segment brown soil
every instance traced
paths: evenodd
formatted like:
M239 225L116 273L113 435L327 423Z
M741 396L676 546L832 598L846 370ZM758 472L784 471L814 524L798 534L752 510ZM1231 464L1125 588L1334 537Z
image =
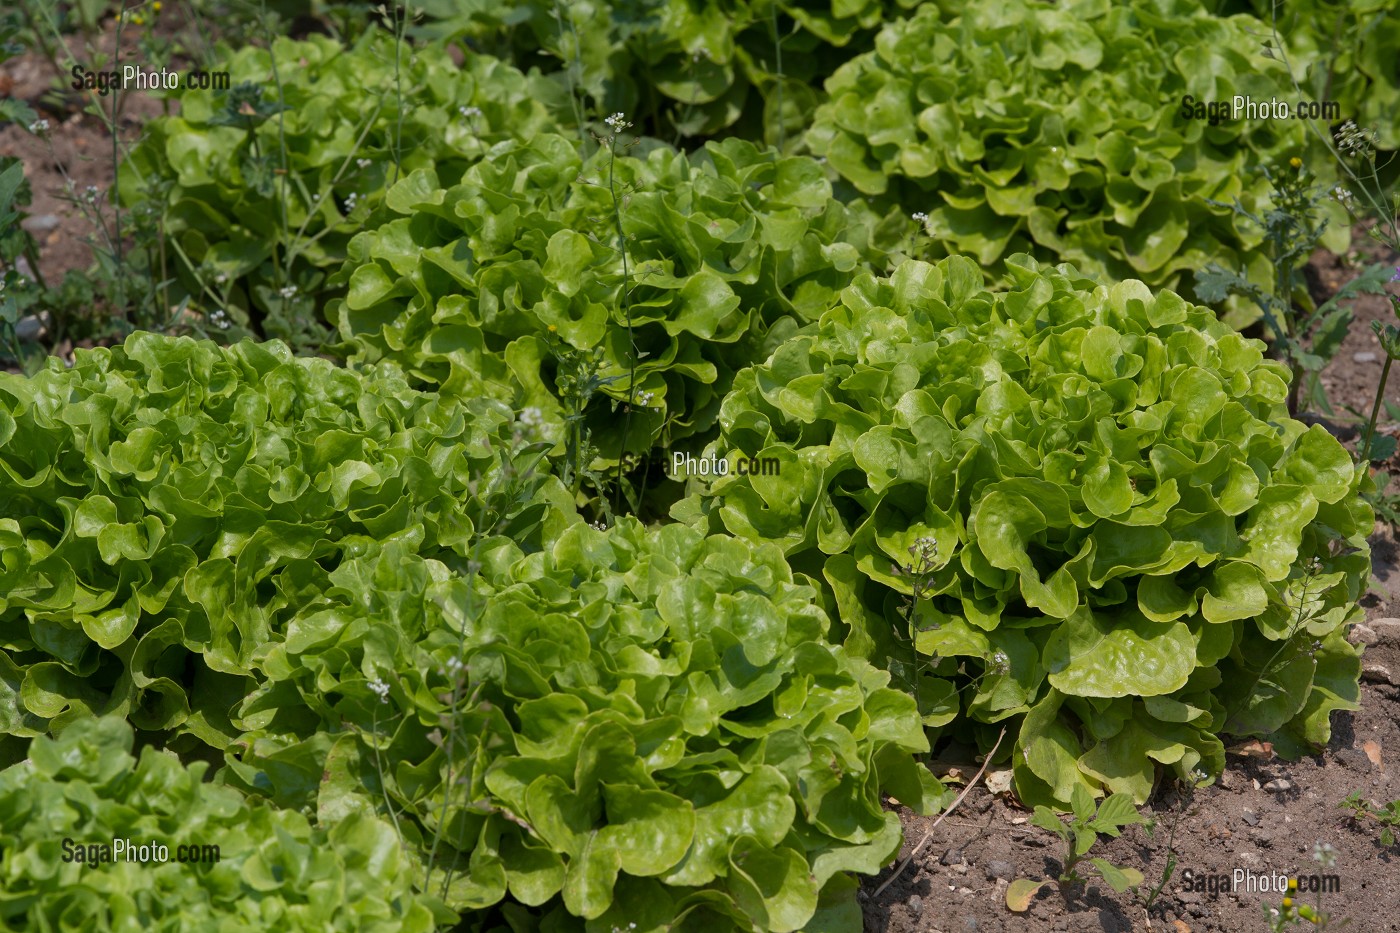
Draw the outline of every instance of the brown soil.
M1167 790L1142 811L1159 821L1153 836L1130 826L1119 839L1102 841L1092 854L1144 873L1144 895L1116 894L1104 883L1091 880L1082 891L1062 893L1054 884L1044 888L1025 913L1012 913L1004 903L1009 878L1044 878L1059 875L1060 840L1028 823L1029 814L1010 799L977 787L930 837L919 854L878 899L870 896L892 873L887 871L863 885L866 930L894 933L1034 933L1038 931L1152 931L1231 933L1267 930L1266 910L1280 905L1283 895L1230 889L1214 895L1192 891L1182 878L1187 869L1202 877L1236 872L1337 875L1341 893L1322 897L1321 910L1357 933L1400 930L1400 845L1382 846L1376 824L1355 824L1339 803L1356 790L1377 806L1400 796L1400 690L1384 679L1400 680L1400 622L1389 641L1369 647L1364 657L1373 681L1363 683L1360 710L1333 716L1333 739L1323 755L1294 762L1230 755L1220 783L1197 791L1184 809L1175 793ZM1178 864L1149 912L1143 907L1145 895L1161 881L1166 866L1169 830L1180 812L1173 845ZM901 811L907 837L901 859L918 843L934 820ZM1311 858L1315 843L1330 844L1336 852L1337 866L1324 870Z
M93 222L72 204L68 181L79 195L87 186L96 186L104 200L103 213L110 219L111 205L105 201L115 176L112 139L105 120L83 110L94 99L85 92L71 90L69 72L56 72L48 58L36 47L0 66L0 85L8 89L7 95L26 102L51 126L46 138L40 138L11 123L0 127L0 155L17 156L23 162L34 196L27 210L31 220L51 215L59 219L58 227L34 231L41 247L42 272L51 283L57 283L68 269L88 267L92 260ZM145 92L134 91L97 98L109 120L114 116L119 130L119 153L133 143L149 119L164 112L165 103ZM116 44L113 22L108 19L104 31L89 39L77 34L67 36L67 53L54 49L60 69L68 67L70 61L92 68L97 61L110 61ZM144 61L133 29L129 26L122 42L122 61ZM159 29L166 39L178 29L176 21L170 20ZM178 56L160 65L177 65L184 60Z
M1322 383L1340 422L1351 417L1344 406L1369 415L1386 356L1370 324L1374 321L1393 324L1398 323L1390 302L1384 295L1365 294L1358 297L1352 303L1355 316L1347 337L1332 363L1322 374ZM1389 265L1400 265L1400 258L1358 232L1354 235L1351 259L1347 260L1326 252L1320 252L1314 256L1307 271L1314 288L1315 297L1325 298L1356 276L1366 264L1385 261ZM1385 399L1400 406L1400 371L1394 371L1388 382ZM1400 426L1382 410L1378 428L1384 433L1400 433Z

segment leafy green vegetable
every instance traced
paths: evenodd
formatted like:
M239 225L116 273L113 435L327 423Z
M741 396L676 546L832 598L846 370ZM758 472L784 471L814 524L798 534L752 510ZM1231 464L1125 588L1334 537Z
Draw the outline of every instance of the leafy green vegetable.
M773 545L700 535L677 523L652 530L627 517L607 532L574 523L545 550L527 556L511 546L480 554L475 572L456 578L391 541L341 565L326 605L305 608L267 655L268 678L235 713L250 731L225 774L290 806L315 805L322 819L388 806L411 849L433 864L431 884L457 910L483 910L514 903L588 919L592 929L698 928L706 922L754 930L801 930L820 907L854 903L843 872L874 873L899 851L900 820L880 806L883 793L925 812L944 803L943 789L909 753L928 749L910 697L887 686L889 676L825 641L827 620Z
M1258 52L1260 24L1249 17L1218 19L1191 2L1078 0L1068 4L1018 0L1009 4L961 6L951 13L926 4L913 17L885 25L872 50L841 67L826 84L830 101L819 108L806 138L809 147L862 192L883 195L922 215L933 256L961 253L997 269L1007 256L1026 250L1045 262L1067 261L1093 276L1172 287L1211 260L1269 282L1260 231L1206 201L1237 198L1256 214L1269 189L1266 179L1250 175L1252 167L1300 153L1306 141L1302 122L1225 119L1217 124L1182 116L1182 98L1208 102L1241 96L1264 102L1284 94L1277 69Z
M545 133L526 143L501 142L488 160L468 168L460 184L444 188L431 171L416 171L392 188L385 199L395 217L351 241L350 260L335 281L348 284L348 296L332 308L351 361L398 361L417 385L456 397L496 397L515 405L539 407L559 438L566 413L563 358L598 348L603 386L583 415L599 453L598 468L617 464L625 436L630 457L712 430L721 398L735 371L766 355L804 321L815 319L860 265L885 266L881 220L863 208L841 206L815 160L777 155L736 139L710 144L690 157L659 145L613 163L606 149L581 163L572 141ZM639 354L634 385L628 384L632 355L622 294L626 289ZM616 184L627 258L617 237L610 181ZM616 410L631 401L635 415L626 429Z
M299 348L318 347L328 334L320 316L333 292L326 289L326 276L344 261L346 244L380 209L385 190L404 174L431 169L452 182L501 140L525 139L556 126L551 110L562 103L545 82L484 55L471 55L459 69L440 45L401 50L379 32L369 32L348 50L327 36L312 35L302 42L279 37L269 50L248 46L233 54L224 49L232 90L181 89L167 93L180 102L180 114L154 119L119 171L118 188L124 204L162 211L165 255L151 263L174 281L170 303L189 301L207 335L237 339L244 336L279 337ZM383 90L402 88L402 101Z
M117 716L77 721L57 739L36 738L30 760L0 772L0 914L9 928L60 930L117 929L139 923L142 929L165 931L195 930L394 931L425 933L457 919L453 912L411 890L409 864L389 824L366 814L351 814L328 830L310 827L306 817L203 781L205 762L185 766L172 754L148 746L134 759L132 729Z
M93 713L121 713L142 730L175 730L221 748L238 734L228 716L294 615L322 603L340 564L381 543L463 566L468 542L495 534L535 547L576 518L558 481L530 468L544 453L502 404L481 399L464 404L414 392L392 368L347 372L322 359L297 359L279 342L219 348L209 342L136 334L119 347L78 353L72 369L54 360L32 379L0 375L0 723L0 735L30 737Z
M903 263L888 280L861 274L814 327L794 335L765 363L740 373L720 412L721 436L706 453L776 458L777 476L725 476L671 512L705 529L779 541L795 567L819 579L846 629L846 647L890 667L919 698L927 723L948 722L947 699L956 692L964 719L950 723L990 744L989 723L1019 721L1013 760L1019 793L1032 802L1068 804L1076 787L1146 798L1161 766L1185 776L1224 766L1219 732L1266 736L1293 754L1327 740L1330 711L1356 705L1357 654L1343 639L1369 571L1370 509L1356 495L1363 475L1332 436L1286 417L1286 369L1207 311L1135 281L1100 287L1066 267L1042 270L1026 255L1007 259L1012 288L989 293L979 267L965 258ZM908 552L922 540L937 558L920 584L908 639L889 624L914 583Z
M432 37L464 36L517 62L548 62L557 85L576 94L586 109L601 113L624 111L658 138L712 136L728 130L775 145L804 128L820 98L820 83L842 62L870 47L874 32L884 17L917 6L916 0L863 0L817 3L782 0L733 0L722 5L689 3L684 0L582 0L566 3L543 0L425 0L420 7L429 19L417 31Z

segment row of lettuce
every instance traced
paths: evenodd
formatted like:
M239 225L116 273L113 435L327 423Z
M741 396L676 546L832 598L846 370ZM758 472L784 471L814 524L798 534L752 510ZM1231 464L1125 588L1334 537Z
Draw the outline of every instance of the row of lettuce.
M628 518L601 532L578 516L527 421L494 400L463 403L412 390L391 366L351 372L272 344L221 347L184 338L135 335L120 347L80 354L75 366L0 382L0 470L3 474L0 666L6 770L0 789L6 918L84 926L143 911L147 896L164 898L163 929L186 929L236 899L228 928L312 927L330 917L344 929L422 929L457 914L513 925L526 907L601 929L846 927L857 914L849 872L874 872L898 852L899 820L880 805L886 794L929 812L944 792L912 755L929 749L911 697L888 686L889 675L827 640L828 617L775 545L704 535L677 523L655 532ZM217 843L230 857L214 866L171 866L156 875L60 860L60 838L86 845L121 839ZM203 789L198 763L170 789L155 775L183 773L175 757L219 763L219 790ZM131 726L151 745L129 777ZM310 845L318 859L290 867Z
M948 797L916 757L941 740L990 748L1000 727L1022 800L1064 805L1078 787L1145 800L1161 778L1200 781L1223 768L1222 735L1261 736L1289 755L1326 743L1331 711L1356 707L1359 659L1344 637L1369 571L1370 509L1356 495L1363 476L1332 436L1286 417L1286 371L1207 311L1136 282L1107 286L1013 257L1014 288L992 292L971 260L905 261L889 279L861 273L763 363L741 370L720 406L716 446L777 460L780 471L695 485L660 527L625 517L595 528L557 474L568 452L528 410L415 389L394 362L343 368L272 343L232 345L144 334L29 377L0 377L0 751L0 824L6 915L83 923L136 910L157 878L186 892L167 903L171 930L239 899L230 928L320 922L326 886L345 893L333 915L345 929L574 923L596 930L715 926L763 930L859 928L852 873L875 873L898 853L901 830L884 797L930 813ZM227 861L152 874L60 861L59 842L191 838L228 846ZM317 859L276 868L262 832L295 839ZM147 747L132 772L130 728ZM207 761L216 764L218 790L199 782Z
M1392 149L1399 27L1376 0L1352 0L1344 11L1290 7L1278 47L1264 18L1188 0L1082 1L1067 5L1026 0L995 6L870 4L815 13L807 5L759 4L722 18L676 1L638 10L602 2L554 6L532 2L517 6L445 4L460 19L443 33L468 42L463 64L454 63L442 41L404 49L379 30L346 47L322 35L241 50L216 63L230 72L234 92L177 89L180 115L157 119L123 163L118 184L123 203L162 211L162 254L151 258L173 307L188 299L194 323L216 339L277 337L302 350L345 355L347 280L336 275L347 255L415 278L422 314L433 314L442 295L503 288L491 278L544 263L546 242L558 229L595 234L601 243L586 260L575 245L554 259L565 282L583 265L619 265L610 191L597 188L618 150L601 116L622 112L642 147L619 160L636 199L617 221L639 244L633 269L654 260L647 301L691 282L687 297L715 296L704 316L718 314L738 282L749 286L742 299L766 312L747 329L762 331L773 311L820 307L822 293L798 292L816 259L887 274L900 259L967 255L1000 272L1007 256L1026 251L1045 262L1072 262L1085 273L1189 291L1192 272L1213 263L1271 285L1265 234L1227 204L1262 215L1270 187L1260 167L1279 169L1296 156L1327 180L1317 135L1304 120L1184 117L1183 99L1200 103L1332 101ZM738 138L781 147L788 183L753 177L747 156L712 148ZM751 69L772 23L780 22L791 74ZM729 89L748 84L763 89L765 116L752 128ZM529 286L502 300L502 314L524 303L525 321L546 318ZM655 108L689 110L704 128L674 135ZM1328 245L1345 247L1346 211L1332 203ZM596 338L597 323L575 307L573 343ZM725 186L758 181L780 189L737 199ZM1242 327L1258 310L1230 303L1220 308ZM703 74L691 82L675 76L677 55ZM743 248L750 226L764 234L766 250ZM378 231L373 251L351 240L366 227ZM412 257L424 244L438 248L426 270ZM500 341L524 337L488 324L486 334ZM733 321L715 333L737 340L745 330ZM669 208L706 215L678 224ZM391 199L396 182L417 175L415 184ZM412 330L410 353L427 335Z

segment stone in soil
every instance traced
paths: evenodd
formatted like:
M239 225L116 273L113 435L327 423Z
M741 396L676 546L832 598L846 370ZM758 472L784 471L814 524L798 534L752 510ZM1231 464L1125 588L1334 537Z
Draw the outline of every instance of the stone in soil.
M1010 881L1015 877L1015 867L1009 862L1002 860L992 860L987 863L984 869L985 874L988 880L996 880L998 879Z

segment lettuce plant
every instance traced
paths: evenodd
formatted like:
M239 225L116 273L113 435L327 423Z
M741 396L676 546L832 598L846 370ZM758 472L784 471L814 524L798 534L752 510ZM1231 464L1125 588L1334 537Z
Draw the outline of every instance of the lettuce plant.
M534 555L507 546L480 553L470 573L456 577L390 542L339 567L336 604L303 612L267 658L268 679L236 712L250 730L225 774L290 806L315 805L323 821L361 809L388 808L412 850L430 864L429 887L456 910L519 909L586 918L590 930L702 929L707 925L768 931L860 923L848 872L874 873L898 853L900 820L880 805L884 793L924 811L943 803L942 787L909 753L928 749L910 696L887 686L888 675L826 641L827 619L773 545L702 535L675 523L655 530L626 517L606 532L577 522Z
M722 408L718 450L777 461L774 475L725 477L672 512L705 528L780 542L796 569L822 582L847 629L846 647L892 666L918 695L927 723L966 729L989 745L991 725L1009 720L1017 732L1012 762L1022 799L1066 806L1076 786L1146 799L1159 768L1216 773L1224 765L1220 734L1267 736L1286 754L1325 744L1332 710L1356 707L1359 661L1344 635L1368 576L1371 509L1357 496L1362 474L1331 435L1286 416L1287 370L1207 311L1135 281L1100 287L1066 267L1043 271L1027 256L1009 257L1010 290L993 294L970 259L903 263L888 280L862 274L815 326L787 341L767 362L740 373ZM918 583L908 634L890 625ZM910 547L932 559L915 574L906 565Z
M323 600L337 566L378 541L453 563L464 563L468 543L495 532L533 546L565 522L563 487L530 464L544 454L510 409L485 399L463 404L415 392L390 368L351 373L320 359L294 358L284 344L244 342L225 349L205 341L137 334L118 347L78 353L72 369L54 360L34 378L0 377L0 735L30 737L93 713L122 713L142 730L175 730L221 748L237 733L228 716L292 615Z
M617 464L625 432L617 407L634 405L626 452L632 457L711 430L733 372L766 355L801 323L815 319L858 266L885 266L890 226L867 209L838 204L819 165L809 158L783 157L733 138L688 155L654 145L642 157L614 156L606 148L582 163L571 140L543 133L526 143L503 142L451 187L426 170L412 173L385 196L391 219L352 240L349 260L337 279L349 291L330 311L345 341L338 349L354 361L397 361L416 385L449 395L498 397L518 406L538 406L552 425L561 426L569 409L562 383L571 353L600 352L598 393L584 414L603 467ZM626 266L616 229L626 237ZM618 204L605 183L615 180ZM628 330L635 334L636 365Z
M592 0L564 3L553 0L427 0L419 6L429 19L418 31L429 36L466 36L518 63L547 63L557 84L578 97L581 107L600 112L626 111L657 136L713 136L727 130L778 145L784 133L804 127L820 98L820 84L838 64L869 48L874 32L885 19L917 6L916 0L860 0L814 3L785 0L734 0L723 5L690 3L683 0L646 0L642 3Z
M400 177L418 169L432 169L451 182L499 140L528 137L556 126L551 108L560 104L547 83L484 55L472 55L458 68L438 44L401 52L397 76L395 43L372 31L348 49L326 36L312 35L302 42L279 37L269 50L251 46L226 55L231 90L178 89L167 93L180 104L180 114L154 119L119 171L118 187L123 202L162 212L164 254L151 262L173 281L170 303L188 301L205 333L234 340L247 335L282 338L299 347L317 347L324 338L325 279L343 261L347 242L380 207L384 190ZM382 91L399 86L402 95Z
M148 746L132 757L133 731L119 716L77 721L57 739L35 738L28 760L0 772L0 918L8 929L58 930L139 929L174 932L198 929L427 933L456 918L452 912L412 891L407 860L390 825L368 814L353 813L328 830L311 826L304 815L245 798L234 789L202 781L208 763L182 764L174 754ZM193 861L183 847L196 847Z
M1267 179L1250 174L1253 167L1299 154L1306 140L1302 122L1226 120L1217 124L1183 117L1181 101L1231 101L1236 94L1264 102L1284 93L1278 71L1258 53L1260 24L1248 17L1221 20L1187 0L1140 0L1118 5L1092 0L1063 4L1018 0L1008 4L963 6L955 15L928 4L911 18L886 25L871 51L841 67L826 84L831 101L819 108L805 140L862 193L885 194L922 218L932 256L959 253L992 267L1013 253L1028 251L1041 260L1070 262L1089 274L1171 286L1212 259L1228 268L1245 268L1263 284L1269 281L1261 234L1227 210L1207 202L1237 199L1256 213L1268 193Z

